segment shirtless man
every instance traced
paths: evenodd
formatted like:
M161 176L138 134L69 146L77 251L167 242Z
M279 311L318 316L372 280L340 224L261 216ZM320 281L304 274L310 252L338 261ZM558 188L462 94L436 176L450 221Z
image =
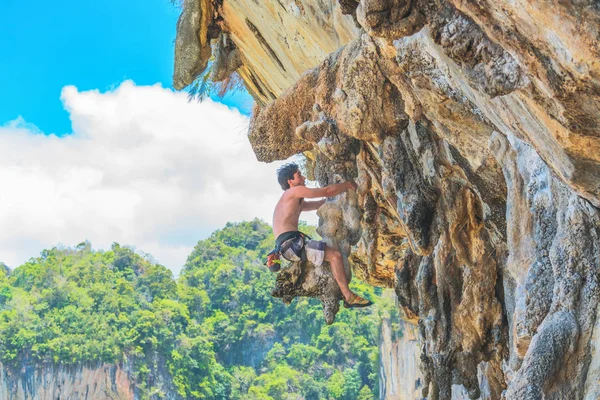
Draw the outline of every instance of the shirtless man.
M325 203L326 199L311 201L304 200L310 198L333 197L349 189L356 190L357 186L355 182L351 181L335 184L322 188L306 188L305 180L296 164L291 163L283 166L277 171L279 182L284 192L275 208L273 219L273 229L276 240L276 252L290 261L299 261L302 253L303 244L307 259L317 266L321 265L324 260L330 263L332 273L344 297L344 305L348 308L370 306L371 302L353 293L348 286L348 279L345 272L341 255L339 251L328 246L323 242L311 240L305 240L303 234L297 230L300 212L316 210ZM273 271L277 271L280 267L272 264L268 267Z

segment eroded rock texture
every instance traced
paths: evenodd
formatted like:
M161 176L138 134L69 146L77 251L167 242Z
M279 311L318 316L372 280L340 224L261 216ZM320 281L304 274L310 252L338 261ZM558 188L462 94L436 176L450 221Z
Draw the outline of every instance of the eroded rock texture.
M395 289L404 318L418 325L421 348L422 395L434 400L466 395L473 399L596 399L600 358L596 350L600 255L600 7L597 2L583 1L346 0L338 2L322 0L266 1L250 6L243 0L225 0L214 4L216 23L231 43L226 54L237 54L227 69L236 68L259 103L250 126L249 139L259 160L268 162L304 152L308 173L322 185L355 178L360 189L330 200L319 210L321 235L348 258L347 270L372 284ZM322 299L328 323L333 321L341 298L327 268L296 266L281 273L275 294L289 300L295 295L309 295Z
M48 400L62 399L67 400L94 399L108 399L133 400L136 396L135 389L129 373L121 366L99 363L94 365L76 366L47 365L25 367L15 372L0 363L0 398L4 400L21 400L25 399Z

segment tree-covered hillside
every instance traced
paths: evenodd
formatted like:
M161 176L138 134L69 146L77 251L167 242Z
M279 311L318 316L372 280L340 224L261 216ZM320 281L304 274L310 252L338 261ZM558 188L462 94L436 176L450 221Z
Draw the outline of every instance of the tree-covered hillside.
M71 364L99 361L127 365L140 398L170 397L175 393L184 398L219 399L370 399L377 396L377 346L381 317L393 306L378 298L374 307L367 310L342 310L333 325L326 326L317 300L297 299L289 307L269 295L276 276L265 268L262 261L274 243L270 226L255 219L251 222L231 223L196 245L178 280L174 280L170 271L127 248L114 244L110 251L94 251L86 241L73 249L57 248L47 250L10 273L0 267L0 360L5 366L17 370L23 365L54 363ZM353 289L372 298L377 297L370 286L353 283Z

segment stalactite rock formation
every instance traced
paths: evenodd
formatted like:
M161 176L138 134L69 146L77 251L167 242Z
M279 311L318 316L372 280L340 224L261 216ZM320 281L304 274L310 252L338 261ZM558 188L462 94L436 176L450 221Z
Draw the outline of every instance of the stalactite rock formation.
M304 152L307 172L323 186L352 178L359 190L330 199L319 211L319 234L347 258L346 270L371 284L395 289L404 319L418 325L421 348L422 396L432 399L452 399L460 391L472 399L596 399L599 390L600 355L597 351L600 245L600 5L595 1L371 0L274 0L251 6L245 0L225 0L214 4L215 22L239 52L234 66L259 104L250 123L249 139L259 161L271 162ZM341 297L327 267L294 265L280 274L274 294L288 300L301 294L321 298L328 324L334 321Z

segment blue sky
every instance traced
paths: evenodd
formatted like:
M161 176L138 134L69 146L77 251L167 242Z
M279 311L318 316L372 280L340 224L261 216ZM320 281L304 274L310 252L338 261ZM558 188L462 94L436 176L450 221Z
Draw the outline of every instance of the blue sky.
M0 126L20 116L29 123L34 124L44 133L66 134L71 132L71 123L60 99L61 88L71 84L81 91L97 89L102 92L113 89L126 80L132 80L137 85L150 85L158 83L170 89L173 69L173 45L179 9L167 0L107 0L100 2L75 0L41 1L2 0L0 7ZM248 114L251 108L251 99L245 92L227 96L223 101L227 105L238 107L243 113Z

